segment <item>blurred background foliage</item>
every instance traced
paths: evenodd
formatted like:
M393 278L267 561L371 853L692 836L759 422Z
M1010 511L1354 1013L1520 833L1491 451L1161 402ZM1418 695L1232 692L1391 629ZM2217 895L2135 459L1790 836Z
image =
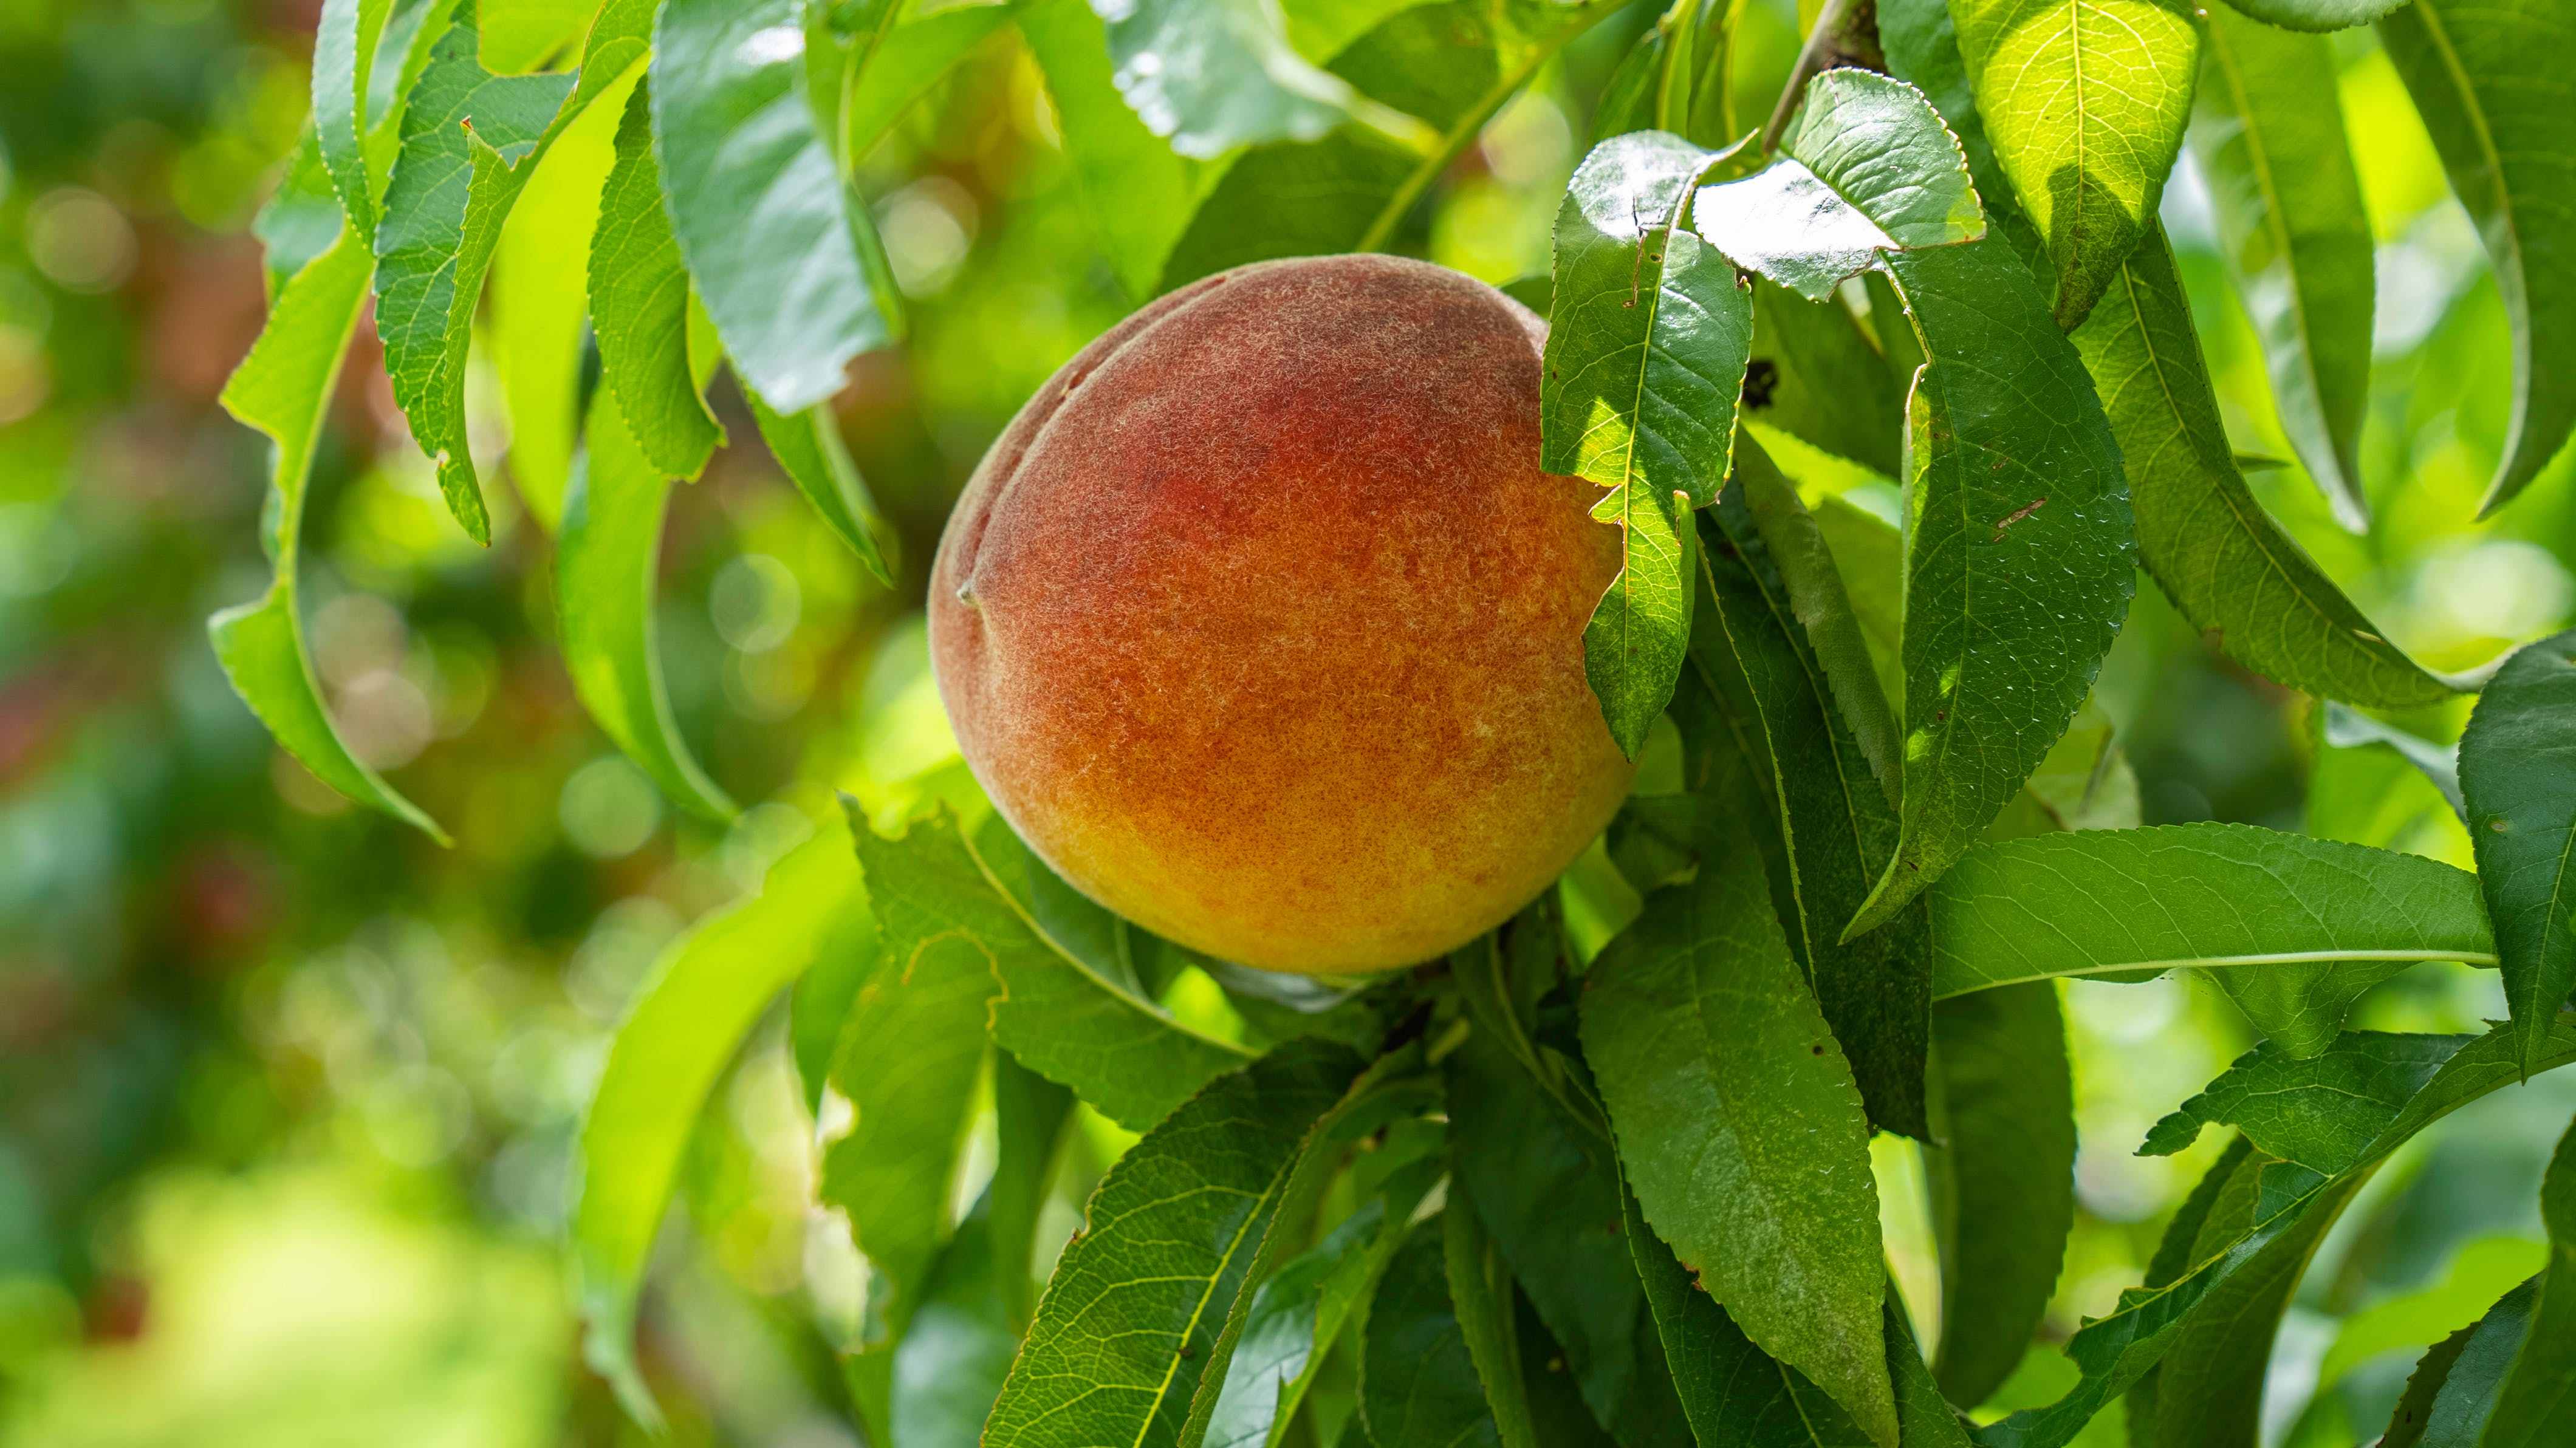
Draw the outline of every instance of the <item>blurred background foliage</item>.
M956 776L926 667L917 593L947 507L991 436L1058 363L1132 305L1097 247L1038 72L1008 26L904 117L862 173L915 323L906 346L861 359L839 406L852 450L902 537L901 590L869 582L750 443L676 498L666 536L659 627L681 727L735 798L771 801L724 830L673 813L582 715L554 650L548 540L501 489L488 552L448 522L365 341L328 424L309 527L308 608L320 677L355 749L455 831L454 849L340 800L281 753L224 684L203 635L207 613L258 592L263 445L213 403L265 306L252 220L299 138L316 0L0 0L0 1445L587 1444L641 1440L581 1361L557 1250L579 1117L610 1032L666 941L751 885L839 787L882 809ZM2506 428L2507 324L2475 238L2387 61L2362 29L2335 36L2377 247L2380 296L2365 467L2379 528L2343 534L2295 465L2256 473L2257 492L2396 640L2436 667L2461 667L2576 618L2576 452L2491 525L2470 521ZM746 1049L699 1124L642 1323L646 1361L681 1444L851 1445L830 1339L855 1271L842 1225L808 1211L812 1126L776 1020ZM2462 1323L2540 1261L2533 1189L2576 1082L2553 1076L2480 1103L2417 1142L2328 1240L2287 1323L2269 1395L2271 1441L2349 1443L2385 1415L2417 1348ZM2462 831L2428 784L2384 749L2326 747L2307 702L2228 666L2145 586L2098 694L2136 771L2145 821L2252 820L2469 861ZM2137 1277L2164 1218L2208 1159L2131 1156L2144 1129L2252 1041L2230 1005L2200 981L2068 987L2082 1134L2078 1223L2050 1325L2059 1336ZM1455 166L1402 244L1497 284L1547 269L1549 224L1609 65L1654 14L1643 5L1569 49ZM2187 158L2166 206L2234 436L2246 452L2290 457ZM2492 977L2430 968L2380 989L2355 1024L2457 1030L2503 1011ZM1748 0L1737 113L1765 114L1802 33L1792 0ZM1889 1212L1916 1312L1931 1303L1910 1147L1881 1143ZM516 473L500 384L479 363L469 385L478 444ZM1886 507L1893 491L1831 462L1792 456L1806 484ZM1059 1186L1059 1236L1118 1138L1104 1128ZM1989 1411L2058 1392L2037 1355ZM2466 700L2396 723L2455 738ZM737 393L721 394L734 437L754 437ZM2085 1441L2118 1442L2113 1413Z

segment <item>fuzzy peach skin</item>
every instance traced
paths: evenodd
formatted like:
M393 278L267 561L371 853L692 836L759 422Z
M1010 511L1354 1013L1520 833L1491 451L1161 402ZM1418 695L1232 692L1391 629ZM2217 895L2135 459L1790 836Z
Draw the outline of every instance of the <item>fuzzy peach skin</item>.
M938 685L969 765L1009 822L1073 886L1159 934L1217 957L1271 970L1343 975L1429 960L1500 923L1546 886L1606 824L1632 780L1585 681L1580 635L1618 565L1618 533L1586 516L1592 488L1538 467L1542 321L1490 286L1426 263L1380 256L1335 256L1250 265L1162 297L1094 342L1039 390L984 459L947 525L930 586L930 639Z

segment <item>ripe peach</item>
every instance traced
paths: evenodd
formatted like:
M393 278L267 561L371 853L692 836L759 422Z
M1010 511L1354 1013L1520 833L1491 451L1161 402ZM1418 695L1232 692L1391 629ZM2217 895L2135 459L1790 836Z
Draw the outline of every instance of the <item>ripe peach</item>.
M1589 485L1539 468L1542 321L1485 284L1419 261L1354 254L1263 263L1205 279L1145 307L1078 354L1025 406L983 461L948 522L930 586L930 636L937 681L967 761L1009 823L1071 884L1149 929L1214 956L1276 971L1352 974L1422 962L1493 928L1545 887L1608 821L1632 779L1586 684L1580 635L1618 565L1618 533L1588 518Z

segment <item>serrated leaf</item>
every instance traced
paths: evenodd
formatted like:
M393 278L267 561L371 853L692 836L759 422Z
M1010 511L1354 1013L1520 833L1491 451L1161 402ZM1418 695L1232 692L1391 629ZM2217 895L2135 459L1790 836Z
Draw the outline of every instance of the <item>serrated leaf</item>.
M2353 1032L2338 1036L2328 1050L2301 1059L2267 1041L2239 1058L2223 1074L2149 1129L2139 1155L2170 1156L2189 1147L2207 1124L2237 1125L2265 1153L2330 1175L2350 1169L2389 1118L2477 1036Z
M987 990L992 1038L1030 1068L1068 1088L1110 1118L1132 1129L1149 1128L1217 1075L1241 1064L1249 1053L1184 1026L1126 984L1113 980L1042 928L1004 886L1003 877L1043 869L1003 827L969 838L945 806L895 840L882 839L854 818L872 899L893 941L897 917L918 924L910 939L940 939L981 955L992 977Z
M2491 965L2495 949L2474 876L2426 858L2240 825L2201 824L2046 835L1977 846L1931 892L1935 1000L2022 981L2175 969L2217 969L2241 1005L2283 1036L2283 1046L2316 1050L2331 1036L2352 994L2348 972L2368 983L2428 959Z
M785 417L771 409L756 393L746 397L758 428L774 459L835 535L857 554L862 565L880 583L892 588L895 580L891 556L895 535L883 517L841 438L837 416L829 403L819 403L800 414Z
M1691 207L1693 229L1733 261L1820 303L1842 282L1871 268L1883 251L1961 244L1984 236L1985 219L1958 143L1920 91L1903 81L1862 69L1839 68L1814 76L1776 159L1748 176L1703 187Z
M1617 1132L1620 1159L1646 1219L1754 1343L1826 1390L1882 1448L1893 1448L1899 1432L1879 1330L1884 1284L1866 1121L1851 1072L1797 970L1760 878L1738 844L1713 850L1695 881L1650 895L1640 919L1611 943L1588 975L1582 1010L1583 1042Z
M1885 927L1845 942L1840 932L1866 895L1896 841L1896 814L1836 700L1836 690L1793 603L1775 544L1820 552L1823 546L1790 487L1757 446L1740 449L1733 487L1701 520L1698 620L1692 636L1692 661L1747 745L1779 830L1779 848L1763 851L1788 945L1847 1058L1873 1125L1928 1140L1923 1087L1930 1026L1928 925L1922 908L1911 905ZM1845 667L1849 688L1875 696L1877 685L1858 662Z
M2549 1266L2541 1277L2524 1341L2497 1393L2482 1441L2486 1448L2543 1448L2562 1439L2576 1410L2576 1124L2562 1138L2544 1175L2540 1193L2540 1214L2550 1242Z
M615 163L600 192L588 271L589 308L599 351L603 386L635 447L667 478L694 479L727 437L703 399L704 369L693 367L688 334L690 284L663 205L659 165L652 152L650 89L640 85L630 98L615 137Z
M2051 322L2031 276L1997 238L1977 243L1888 254L1887 264L1931 360L1920 375L1909 407L1904 655L1904 776L1900 840L1885 873L1845 934L1857 934L1885 921L1957 859L2022 787L2082 706L2136 586L2133 521L2118 448L2077 353Z
M2203 76L2189 140L2206 182L2231 276L2260 337L2282 430L2345 527L2362 532L2370 519L2358 463L2372 354L2373 240L2337 94L2338 67L2332 43L2245 19L2224 6L2207 11Z
M2494 1440L2487 1435L2504 1378L2530 1338L2540 1281L2534 1278L2509 1291L2479 1321L2431 1351L2408 1386L2382 1444L2388 1448L2475 1448Z
M1984 1403L2020 1363L2048 1308L2073 1224L2076 1141L2072 1082L2056 986L2043 981L1946 1000L1934 1013L1937 1145L1925 1149L1934 1214L1945 1249L1941 1255L1941 1337L1934 1363L1942 1392L1954 1402Z
M1500 1448L1541 1448L1524 1373L1516 1309L1517 1291L1506 1260L1476 1217L1472 1201L1463 1195L1449 1200L1440 1215L1446 1279L1452 1308Z
M1065 1442L1176 1444L1208 1354L1244 1281L1309 1131L1361 1071L1358 1057L1338 1046L1299 1041L1213 1080L1150 1131L1111 1168L1086 1209L1083 1229L1060 1259L1029 1335L983 1430L985 1448L1048 1448Z
M1592 516L1622 529L1623 565L1584 631L1586 673L1614 739L1632 759L1673 692L1688 642L1692 591L1686 557L1689 509L1713 501L1731 463L1736 399L1751 345L1751 303L1730 262L1681 226L1692 189L1714 156L1664 132L1639 132L1606 141L1585 158L1571 182L1555 225L1554 310L1544 356L1542 465L1553 472L1576 474L1607 490Z
M1324 1359L1404 1237L1404 1222L1381 1197L1371 1197L1307 1252L1289 1261L1255 1290L1204 1440L1206 1448L1278 1448Z
M2576 100L2565 58L2576 41L2576 20L2558 0L2421 0L2379 20L2379 39L2404 80L2458 195L2480 228L2513 337L2514 391L2504 452L2480 511L2483 517L2513 498L2559 453L2576 427L2576 169L2566 161L2565 120Z
M1363 1327L1358 1408L1373 1448L1501 1448L1502 1439L1487 1403L1452 1300L1445 1270L1442 1223L1427 1220L1412 1229L1386 1269Z
M836 920L866 909L839 825L829 822L773 866L759 894L699 922L667 947L612 1041L582 1128L580 1192L570 1232L586 1330L584 1356L615 1388L630 1413L649 1424L659 1419L635 1361L632 1337L637 1293L686 1148L710 1091L769 1002L812 962L818 942L836 937Z
M738 811L729 796L706 775L681 735L663 682L655 611L663 520L673 480L642 454L604 388L593 396L585 432L585 450L574 466L558 537L556 589L565 663L578 696L595 722L675 802L708 819L727 820Z
M2460 745L2459 778L2481 885L2495 929L2509 1009L2529 1051L2536 1053L2576 985L2576 630L2523 647L2503 664L2474 708Z
M2174 259L2160 232L2153 232L2123 266L2095 312L2074 334L2075 344L2094 380L2127 465L2141 561L2176 608L2230 657L2287 686L2375 707L2402 708L2436 702L2452 693L2455 681L2429 673L2386 639L2252 496L2234 460Z
M227 412L271 439L269 495L263 518L265 547L275 571L261 598L215 613L208 626L216 657L236 691L287 752L340 794L405 821L445 844L449 839L436 823L348 750L323 703L306 644L297 599L301 524L315 449L367 290L373 261L362 239L344 227L338 243L295 274L278 293L261 335L227 383L221 398Z
M1311 141L1354 119L1428 148L1426 128L1372 101L1295 51L1278 7L1259 0L1094 0L1093 8L1103 21L1117 89L1145 126L1183 156L1209 160L1242 145L1282 140Z
M1957 39L1986 133L2020 204L2045 241L2054 284L2053 316L2063 330L2082 322L2150 227L2187 128L2200 42L2191 7L2180 0L1953 0Z
M661 164L665 204L686 266L734 365L750 389L780 413L798 413L838 393L848 361L891 340L891 326L861 250L860 228L870 224L849 191L805 88L805 34L795 0L668 0L657 23L650 78L655 146Z
M366 155L368 82L374 74L377 52L393 9L392 0L325 0L317 27L311 76L314 136L325 172L353 229L360 236L372 236L375 224L375 184Z
M889 1437L909 1448L972 1448L1004 1381L1020 1343L1006 1300L1007 1265L991 1221L988 1198L942 1250L922 1284L922 1299L892 1357L888 1415Z

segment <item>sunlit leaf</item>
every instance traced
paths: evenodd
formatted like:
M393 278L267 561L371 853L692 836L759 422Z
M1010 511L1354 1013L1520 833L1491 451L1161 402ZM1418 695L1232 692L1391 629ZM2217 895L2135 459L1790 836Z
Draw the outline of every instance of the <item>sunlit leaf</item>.
M368 88L375 69L378 48L394 8L392 0L325 0L316 33L312 69L314 136L325 171L355 234L371 237L375 224L376 178L370 174L366 152Z
M829 403L819 403L800 414L783 417L754 394L747 398L760 432L774 459L832 532L854 551L871 576L889 587L895 582L891 557L895 535L879 511L841 437L838 420Z
M1432 141L1422 124L1370 99L1295 51L1278 7L1255 0L1097 0L1118 90L1148 129L1182 155L1207 160L1241 145L1280 140L1311 141L1353 120L1423 148Z
M666 477L694 480L726 437L704 402L705 366L693 366L688 339L690 284L663 205L659 166L652 151L650 91L640 85L629 102L615 136L615 163L599 194L597 223L587 278L590 311L599 350L602 384L635 447Z
M1141 303L1156 295L1167 257L1197 209L1197 201L1222 173L1215 167L1181 156L1137 118L1114 87L1102 22L1084 0L1032 0L1018 12L1018 24L1046 80L1048 94L1065 137L1067 155L1102 254L1132 300Z
M2514 387L2506 443L2481 511L2490 514L2538 476L2576 429L2576 167L2567 162L2564 119L2576 105L2576 83L2565 61L2576 40L2576 19L2559 0L2419 0L2379 20L2379 37L2416 103L2458 195L2480 229L2513 334Z
M1289 1261L1256 1289L1204 1439L1207 1448L1279 1448L1322 1363L1404 1237L1404 1219L1384 1198L1371 1197L1307 1252Z
M497 74L524 73L551 59L578 37L600 7L599 0L484 0L488 10L483 19L480 61Z
M845 154L862 159L893 127L903 113L1020 10L1019 0L1008 3L978 3L903 15L867 58L853 88L843 99L841 146Z
M2462 737L2458 770L2480 881L2495 928L2509 1010L2528 1050L2536 1054L2576 985L2576 630L2528 645L2509 658L2481 695Z
M2264 23L2293 31L2324 32L2366 24L2403 5L2407 0L2230 0L2233 8Z

